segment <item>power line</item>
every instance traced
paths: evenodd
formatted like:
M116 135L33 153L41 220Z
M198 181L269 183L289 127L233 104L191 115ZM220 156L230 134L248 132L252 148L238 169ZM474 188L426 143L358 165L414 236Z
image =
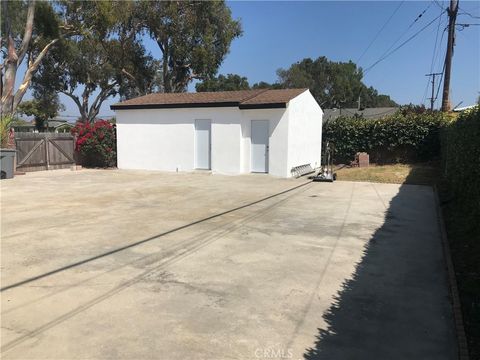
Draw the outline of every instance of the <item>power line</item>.
M376 40L381 33L389 23L394 16L405 1L406 0L404 0L398 5L390 16L380 29L378 31L372 40L367 47L356 61L357 65L359 62L370 48L372 45Z
M430 70L430 74L431 76L432 74L434 78L438 74L433 74L433 70L437 52L438 36L441 23L442 19L442 16L440 16L436 31L435 42L433 51L431 65ZM424 104L427 96L429 84L430 84L430 76L427 80L427 84L425 88L424 95L423 95L421 103ZM432 89L432 100L434 97L433 91L434 85L434 80L433 78ZM435 3L442 9L444 8L435 0ZM440 41L440 45L443 38L445 31L442 34L442 40ZM433 105L431 105L431 108L433 108ZM442 13L440 14L443 14L443 10Z
M407 28L391 45L381 56L382 57L390 51L405 35L417 22L426 12L430 7L432 3L430 3L415 19L411 22Z
M436 101L438 97L439 91L443 82L443 75L445 72L446 61L444 61L444 63L443 68L441 74L442 72L442 75L440 81L438 85L437 90L435 94L434 102Z
M446 45L448 44L445 44L445 48L442 52L442 45L441 47L444 37L444 36L447 31L445 31L449 28L447 27L443 29L442 35L439 44L437 55L435 56L434 67L435 68L439 59L440 59L440 55L445 52L446 52ZM435 102L438 98L438 94L440 87L443 82L443 76L445 68L445 62L443 62L442 68L441 72L442 76L438 85L435 97L434 96ZM423 105L425 102L428 91L428 86L429 88L430 82L428 78L426 89L422 101ZM438 63L439 66L441 64L439 63Z
M371 70L374 67L379 63L397 51L405 45L416 37L424 30L427 28L440 17L443 13L442 13L436 17L418 31L398 46L386 54L384 55L374 63L366 69L364 70L364 74Z
M460 8L458 9L462 11L457 14L460 15L466 15L471 17L472 18L476 19L480 19L480 16L477 16L473 15L470 13L466 11L462 8L458 7Z
M433 0L433 1L440 9L445 10L447 9L443 7L442 4L440 4L438 0Z
M439 21L437 27L435 39L434 49L433 51L431 65L430 69L430 73L434 72L433 71L434 63L436 52L438 40L438 36L442 18L442 16L445 11L442 11L440 15ZM443 37L444 32L445 34L445 30L442 34L442 39Z

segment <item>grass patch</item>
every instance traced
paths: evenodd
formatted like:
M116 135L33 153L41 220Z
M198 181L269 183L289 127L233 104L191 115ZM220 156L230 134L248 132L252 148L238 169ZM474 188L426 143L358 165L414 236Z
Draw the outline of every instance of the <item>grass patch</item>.
M376 165L372 164L368 167L364 168L354 167L345 167L336 171L337 175L337 180L344 181L359 181L385 183L406 184L429 185L434 185L439 177L439 173L438 166L428 163L426 164L404 164L382 165Z

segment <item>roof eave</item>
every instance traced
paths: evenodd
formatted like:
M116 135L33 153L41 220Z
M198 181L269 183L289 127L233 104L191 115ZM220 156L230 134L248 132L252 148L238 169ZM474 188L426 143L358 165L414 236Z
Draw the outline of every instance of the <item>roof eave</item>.
M256 109L267 109L282 108L286 108L288 103L282 102L278 103L274 103L256 104L241 104L239 105L239 109L243 110Z
M283 102L279 103L257 104L240 104L237 102L218 102L214 103L192 103L170 104L129 104L131 105L114 104L110 106L110 109L113 110L154 109L168 109L191 108L206 108L229 107L237 107L242 110L253 109L286 108L286 103Z

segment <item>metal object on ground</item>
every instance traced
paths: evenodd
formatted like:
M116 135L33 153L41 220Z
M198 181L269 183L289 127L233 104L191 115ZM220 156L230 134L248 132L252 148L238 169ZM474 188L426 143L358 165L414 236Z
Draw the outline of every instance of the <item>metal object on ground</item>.
M328 141L324 143L323 149L322 160L322 164L320 170L316 175L311 177L312 180L316 182L332 182L336 180L336 174L334 171L333 159L334 149L334 144Z
M292 176L296 177L296 178L309 174L314 173L315 171L310 164L304 164L306 165L302 165L294 167L291 170Z

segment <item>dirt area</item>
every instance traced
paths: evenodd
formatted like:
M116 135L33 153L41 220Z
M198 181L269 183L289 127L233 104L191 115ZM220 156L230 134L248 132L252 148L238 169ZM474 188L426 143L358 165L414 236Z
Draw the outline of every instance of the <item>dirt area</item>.
M343 167L337 170L337 179L343 181L364 181L382 183L405 184L430 185L434 184L439 178L438 167L433 164L405 164L383 165L370 164L370 167Z

